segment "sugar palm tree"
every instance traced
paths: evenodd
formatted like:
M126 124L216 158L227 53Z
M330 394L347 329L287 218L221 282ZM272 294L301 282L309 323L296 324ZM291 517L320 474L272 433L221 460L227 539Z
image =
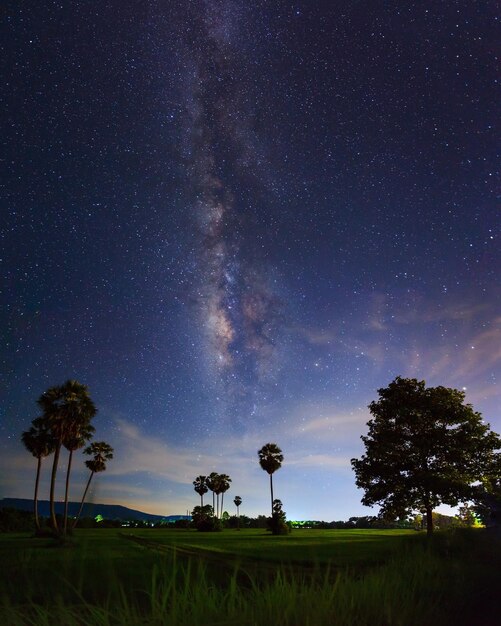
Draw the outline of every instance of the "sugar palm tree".
M105 442L92 442L84 451L84 453L94 458L85 461L85 464L90 471L91 472L84 491L79 510L72 527L75 528L77 524L82 511L85 500L93 475L106 470L106 463L113 458L113 448Z
M29 430L23 432L21 436L22 441L25 447L37 460L37 466L34 495L34 513L36 530L40 531L40 524L38 514L38 492L42 458L48 456L54 452L55 446L55 442L42 416L32 420L32 425Z
M242 498L240 496L236 496L233 501L237 509L237 526L239 530L240 526L240 522L239 507L240 506L242 502Z
M63 535L66 535L67 528L68 508L69 482L72 463L73 452L82 447L92 438L95 428L88 422L81 423L75 423L74 432L63 443L64 447L69 451L69 455L66 476L65 492L64 511L64 516Z
M262 469L268 473L270 477L271 505L271 512L273 516L273 484L272 477L273 473L279 469L284 459L281 449L274 443L267 443L258 451L259 463Z
M52 526L55 532L59 532L58 526L55 514L55 506L54 497L56 476L61 448L65 442L74 437L77 425L87 423L93 418L97 411L90 397L86 386L74 380L68 380L61 386L51 387L38 398L38 404L42 408L44 419L47 420L48 428L55 441L54 457L51 476L50 495L50 513Z
M232 481L229 476L225 474L219 475L218 488L218 494L221 493L221 504L220 515L222 515L224 508L223 509L224 499L224 493L230 489L230 484Z
M208 488L206 483L207 477L203 475L200 475L193 481L194 489L201 497L201 506L203 510L203 495L208 492Z
M215 497L217 486L218 477L219 475L215 472L211 472L209 476L206 479L206 485L208 489L212 491L213 504L213 508L214 512L216 512L216 508Z

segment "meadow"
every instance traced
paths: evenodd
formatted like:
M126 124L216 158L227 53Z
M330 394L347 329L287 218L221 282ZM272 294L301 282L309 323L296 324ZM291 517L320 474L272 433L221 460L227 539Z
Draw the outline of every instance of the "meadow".
M499 535L483 530L436 533L430 542L423 534L412 531L366 530L296 530L289 536L274 537L262 530L226 530L220 534L178 529L100 529L77 531L67 547L55 547L48 539L36 539L26 534L0 534L0 622L9 626L59 625L134 626L209 626L238 624L244 626L356 626L416 626L433 624L467 626L497 626L501 623L500 576L501 550Z

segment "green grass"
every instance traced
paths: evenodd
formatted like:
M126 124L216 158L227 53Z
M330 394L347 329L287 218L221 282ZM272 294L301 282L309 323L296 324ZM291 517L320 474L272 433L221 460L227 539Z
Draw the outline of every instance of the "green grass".
M176 547L181 550L194 553L202 551L219 554L230 557L270 562L282 562L304 564L320 563L338 566L372 564L384 560L399 547L402 538L416 537L415 531L401 530L297 530L286 536L276 537L263 530L228 530L222 533L201 533L190 531L146 531L142 530L128 531L132 536L155 542L166 547Z
M202 625L283 626L416 626L434 624L461 626L497 626L501 607L498 598L500 580L499 567L501 552L499 539L486 532L438 534L430 544L422 534L390 531L297 530L287 537L273 537L260 530L206 534L180 530L140 530L121 532L112 530L79 531L72 547L54 548L46 541L22 535L0 535L0 622L9 626L37 626L46 624L112 626L193 626Z

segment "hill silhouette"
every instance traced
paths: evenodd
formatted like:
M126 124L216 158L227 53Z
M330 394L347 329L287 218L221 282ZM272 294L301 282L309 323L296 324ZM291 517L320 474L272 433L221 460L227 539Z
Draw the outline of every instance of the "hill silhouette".
M180 519L191 519L191 517L186 515L169 515L165 516L146 513L123 506L98 503L85 503L82 512L81 517L95 517L100 514L104 519L113 520L138 520L148 522L157 523L162 521L169 522L173 522ZM29 511L33 511L33 500L29 499L13 498L4 498L0 500L0 508L12 508ZM50 513L50 503L46 500L38 500L38 511L40 516L45 517L49 517ZM80 504L79 502L68 502L68 513L71 518L77 515ZM64 502L56 502L55 505L56 514L64 514Z

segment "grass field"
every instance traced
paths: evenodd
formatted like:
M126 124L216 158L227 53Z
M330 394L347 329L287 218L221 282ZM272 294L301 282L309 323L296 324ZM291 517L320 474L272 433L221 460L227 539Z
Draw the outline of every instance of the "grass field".
M79 530L70 547L54 547L46 540L11 534L0 535L0 622L9 626L60 625L146 626L249 625L372 626L448 624L467 626L499 626L501 603L499 599L501 552L499 538L485 531L438 533L430 545L422 534L411 531L297 530L288 536L274 537L261 530L227 530L221 533L200 533L184 530L102 530Z

